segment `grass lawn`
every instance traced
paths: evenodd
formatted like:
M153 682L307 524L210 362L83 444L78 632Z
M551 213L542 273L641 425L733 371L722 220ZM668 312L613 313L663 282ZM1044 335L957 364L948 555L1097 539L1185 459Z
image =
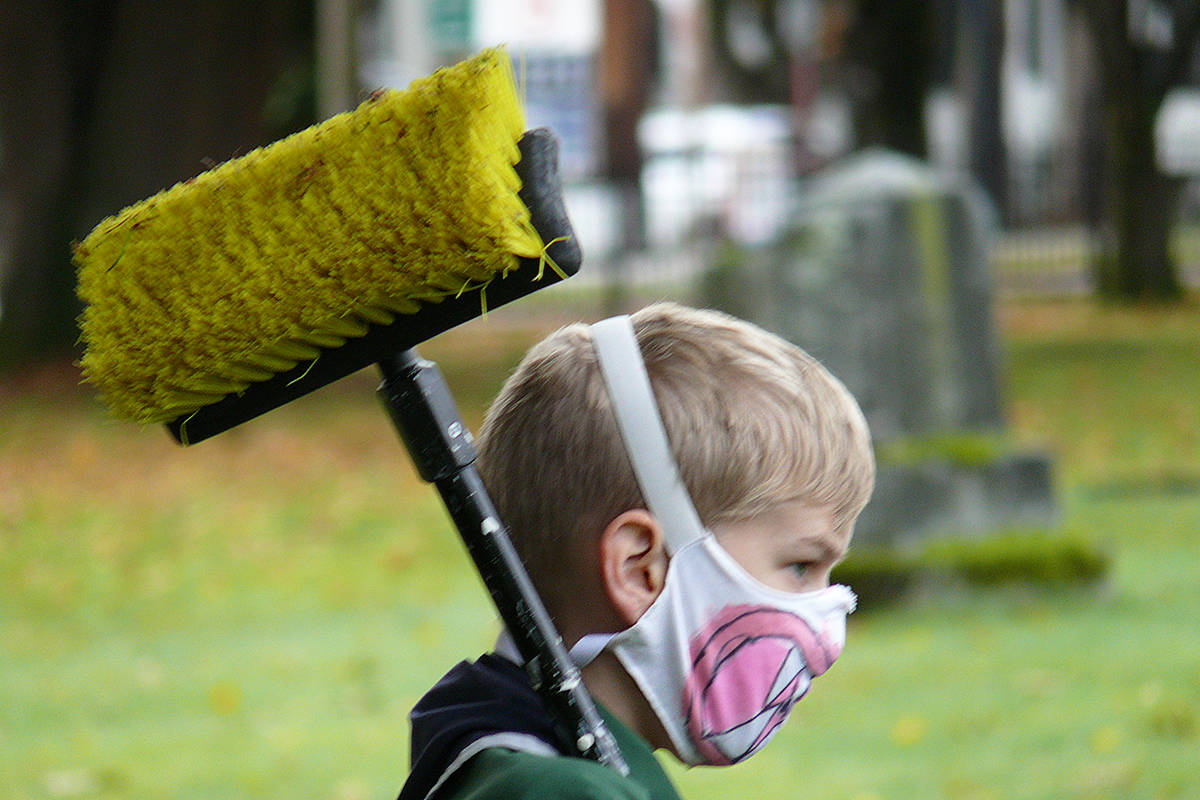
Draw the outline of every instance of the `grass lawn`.
M418 482L373 396L373 376L359 375L207 443L181 450L160 430L107 422L70 376L52 369L0 389L0 798L194 798L295 797L349 800L395 797L407 765L407 710L450 665L491 646L495 618L432 491ZM1008 361L1007 402L1016 436L1056 453L1065 518L1109 549L1115 568L1105 587L1054 593L1034 588L938 592L899 608L865 609L853 618L847 652L765 753L739 768L674 773L688 798L1192 798L1200 796L1200 341L1200 309L1193 305L1166 311L1107 310L1084 301L1011 304L1000 310ZM470 423L538 326L519 326L514 312L499 312L422 348L443 364Z

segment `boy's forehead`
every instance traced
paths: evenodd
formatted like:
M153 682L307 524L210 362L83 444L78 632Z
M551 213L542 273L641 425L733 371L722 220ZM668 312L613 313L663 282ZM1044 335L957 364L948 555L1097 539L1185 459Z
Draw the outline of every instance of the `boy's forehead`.
M840 523L835 507L830 503L817 506L807 506L804 511L791 520L794 524L782 528L777 532L781 537L785 537L788 543L818 550L823 560L838 560L844 556L849 547L854 525Z
M849 526L838 527L835 507L831 504L816 504L800 500L789 500L775 504L751 520L755 529L764 537L764 543L793 544L810 544L830 550L844 550L850 537Z

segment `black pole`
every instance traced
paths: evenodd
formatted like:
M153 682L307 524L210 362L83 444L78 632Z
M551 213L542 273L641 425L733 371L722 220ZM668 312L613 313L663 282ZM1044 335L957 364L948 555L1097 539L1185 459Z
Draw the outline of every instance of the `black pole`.
M602 762L627 775L628 767L584 685L579 671L570 657L503 526L474 465L476 454L472 436L461 420L457 408L437 366L410 348L378 363L384 381L378 391L422 478L437 487L468 551L523 659L531 680L557 721L563 751Z

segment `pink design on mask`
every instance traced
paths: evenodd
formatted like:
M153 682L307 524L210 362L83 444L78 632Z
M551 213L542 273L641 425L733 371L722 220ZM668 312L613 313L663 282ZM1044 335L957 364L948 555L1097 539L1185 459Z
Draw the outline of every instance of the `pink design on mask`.
M736 605L724 608L691 639L692 668L685 685L683 702L689 734L707 763L717 765L735 764L760 749L781 725L796 702L807 692L811 679L826 672L840 653L841 646L824 632L817 634L800 616L768 606Z

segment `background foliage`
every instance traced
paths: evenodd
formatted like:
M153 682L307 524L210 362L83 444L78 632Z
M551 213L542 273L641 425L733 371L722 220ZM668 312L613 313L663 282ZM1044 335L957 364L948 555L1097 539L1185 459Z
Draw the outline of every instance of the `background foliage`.
M431 490L418 482L374 401L372 375L359 375L195 448L181 450L161 431L107 422L71 374L48 371L0 392L0 796L10 798L211 798L288 795L339 800L394 797L407 767L407 710L450 665L489 647L496 630L494 616ZM1002 588L937 587L903 606L864 609L852 619L848 651L764 754L739 769L677 772L686 797L997 798L1189 798L1200 794L1200 642L1191 631L1200 612L1200 410L1196 405L1200 340L1194 305L1167 311L1116 310L1083 301L1005 304L1009 400L1016 436L1056 451L1067 523L1110 555L1114 566L1104 586L1062 589L1008 584ZM526 343L555 322L501 311L430 343L423 352L443 364L470 424Z

